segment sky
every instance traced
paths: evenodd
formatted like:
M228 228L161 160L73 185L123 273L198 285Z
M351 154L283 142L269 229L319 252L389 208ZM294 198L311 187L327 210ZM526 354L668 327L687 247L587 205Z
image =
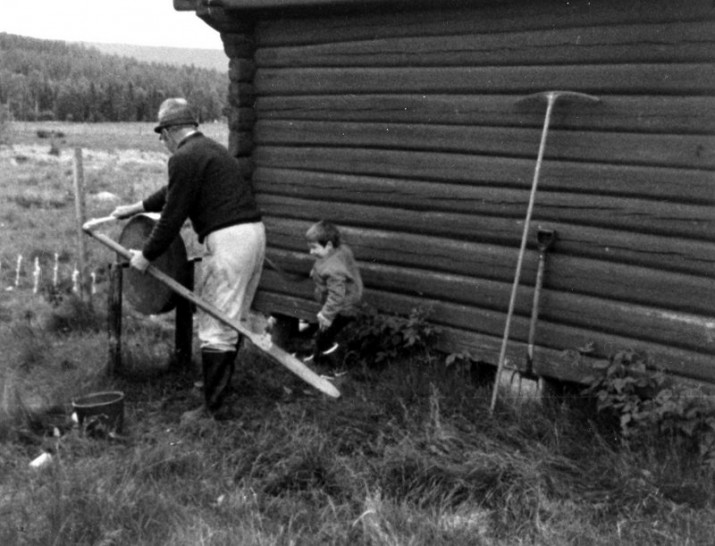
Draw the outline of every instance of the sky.
M211 49L222 49L220 34L196 16L195 12L174 10L172 0L11 0L4 3L0 20L0 32L44 39L78 42L92 42Z

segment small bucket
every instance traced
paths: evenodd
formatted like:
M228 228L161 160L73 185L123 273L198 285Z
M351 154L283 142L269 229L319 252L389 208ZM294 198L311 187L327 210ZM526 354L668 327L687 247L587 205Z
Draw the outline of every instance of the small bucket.
M124 393L120 391L109 391L107 392L98 392L74 399L72 403L75 412L77 416L77 420L80 426L96 432L100 431L121 433L123 427L124 415Z

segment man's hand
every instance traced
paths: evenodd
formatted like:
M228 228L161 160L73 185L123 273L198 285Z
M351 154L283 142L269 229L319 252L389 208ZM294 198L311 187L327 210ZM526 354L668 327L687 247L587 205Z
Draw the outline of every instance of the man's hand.
M320 330L323 331L329 328L332 323L332 321L328 320L322 313L318 313L317 317Z
M135 215L144 211L143 203L140 200L140 202L128 205L117 206L111 214L114 217L120 219L125 219Z
M132 249L128 251L131 255L130 266L144 273L150 264L150 263L144 256L142 252L137 250Z

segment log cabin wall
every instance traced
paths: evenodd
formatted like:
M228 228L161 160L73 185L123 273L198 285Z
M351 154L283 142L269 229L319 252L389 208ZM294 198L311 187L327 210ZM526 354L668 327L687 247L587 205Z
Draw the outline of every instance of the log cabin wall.
M539 227L556 230L558 239L548 255L536 335L535 370L542 375L569 380L582 380L590 362L629 347L647 354L650 362L684 378L715 384L715 178L715 96L715 8L710 0L657 0L525 1L465 2L454 8L376 6L332 13L328 4L312 11L272 9L246 13L237 8L221 11L222 36L231 57L234 25L253 20L251 89L255 96L251 117L252 175L268 229L269 257L291 272L307 272L312 264L302 235L313 221L327 218L339 225L361 264L368 301L384 311L405 313L418 306L431 306L431 320L442 327L441 346L448 351L468 350L475 359L497 362L545 113L545 104L519 100L538 91L568 90L597 95L599 104L565 102L556 104L548 137L507 354L510 364L523 368L537 264L536 232ZM264 311L308 318L317 311L310 283L289 284L267 268L255 306ZM243 102L235 98L243 81L232 71L232 138L237 142Z

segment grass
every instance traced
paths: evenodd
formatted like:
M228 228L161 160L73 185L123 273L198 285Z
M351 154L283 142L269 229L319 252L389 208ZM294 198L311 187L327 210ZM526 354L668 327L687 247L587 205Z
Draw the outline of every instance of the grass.
M10 123L9 134L9 142L14 145L31 144L40 145L49 152L53 141L52 133L61 135L54 138L55 145L63 152L79 147L84 149L109 152L119 150L133 151L139 155L143 153L156 152L164 153L165 149L158 139L158 135L153 130L154 124L138 122L96 123L77 123L53 121L41 122L30 122L16 121ZM225 145L228 141L228 130L225 123L209 123L200 126L204 133Z
M43 472L31 471L26 463L38 453L41 445L19 437L4 444L2 462L6 498L1 521L3 543L123 544L706 544L714 521L712 505L694 496L676 501L665 495L665 478L646 454L630 452L602 435L588 417L562 406L549 413L532 400L517 403L506 392L495 416L488 416L488 389L472 386L458 373L445 375L439 365L396 364L379 374L343 384L344 396L336 402L306 389L293 377L244 349L232 399L241 417L228 423L203 422L181 425L179 415L199 401L188 374L114 378L111 386L127 392L125 437L117 441L88 439L72 428L59 438L44 436L43 441L55 450L55 464ZM686 479L679 493L687 495Z
M23 128L27 139L1 151L6 167L0 175L0 221L13 237L1 251L0 360L0 543L15 545L417 545L710 545L715 519L713 474L663 437L643 445L628 445L594 413L568 405L545 406L505 389L493 416L488 409L492 389L472 383L464 365L444 366L444 358L415 358L396 362L381 371L353 370L340 386L343 396L337 401L324 397L250 348L241 351L231 399L240 417L229 422L180 423L181 412L200 404L192 370L167 371L174 341L171 317L148 318L124 309L123 372L109 378L104 371L108 350L103 289L89 304L74 297L66 283L55 293L47 287L35 295L27 282L11 290L16 252L50 261L56 251L68 268L76 255L73 205L53 206L72 179L64 153L47 157L29 125ZM92 136L100 144L85 152L89 194L113 190L123 201L163 182L163 158L136 149L136 131L98 126ZM74 426L69 417L72 398L105 388L125 391L125 428L120 436L93 438ZM53 452L53 464L37 471L27 464L45 450ZM91 246L92 266L99 269L112 257ZM90 215L106 215L109 204L89 199ZM121 152L108 152L98 135L107 133ZM64 125L67 140L90 129ZM46 196L25 209L19 195ZM24 153L26 161L8 160ZM20 189L14 181L21 179L28 182Z

